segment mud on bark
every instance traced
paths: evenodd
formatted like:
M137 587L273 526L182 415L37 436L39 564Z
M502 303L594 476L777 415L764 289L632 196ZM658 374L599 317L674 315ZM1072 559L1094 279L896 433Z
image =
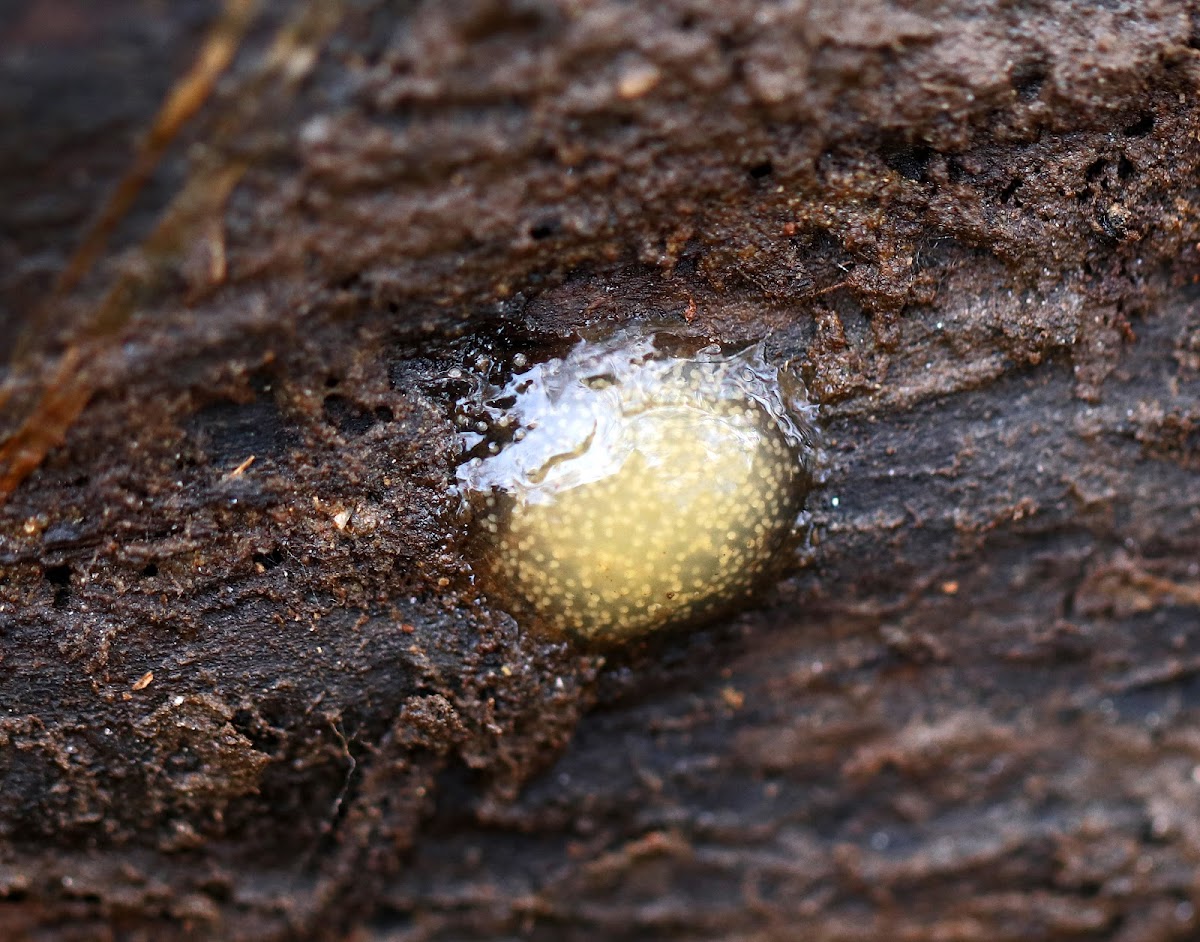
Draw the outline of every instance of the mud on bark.
M1183 939L1196 931L1200 743L1195 734L1200 634L1198 215L1197 7L1193 2L721 2L178 3L25 1L0 35L0 181L0 427L5 501L0 511L0 936L16 939L329 938L408 939ZM547 352L578 328L654 319L728 343L765 338L770 357L796 357L824 412L830 481L811 504L819 540L755 608L702 630L604 656L533 637L474 590L450 484L457 455L447 374L477 350Z

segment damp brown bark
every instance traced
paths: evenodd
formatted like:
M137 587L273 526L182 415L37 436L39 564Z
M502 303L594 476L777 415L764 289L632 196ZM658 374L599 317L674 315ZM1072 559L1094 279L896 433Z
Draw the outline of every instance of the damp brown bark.
M1200 318L1197 298L1200 8L1193 2L640 2L252 3L25 0L0 31L0 331L7 497L0 511L0 935L7 939L389 939L1184 939L1196 932L1200 851L1200 510ZM769 356L797 358L826 421L829 483L810 502L818 542L753 609L694 633L603 656L535 637L475 593L451 493L456 448L447 371L480 353L537 355L577 328L654 318L727 343L766 337ZM111 221L102 206L118 191L135 195ZM199 109L163 110L177 92Z

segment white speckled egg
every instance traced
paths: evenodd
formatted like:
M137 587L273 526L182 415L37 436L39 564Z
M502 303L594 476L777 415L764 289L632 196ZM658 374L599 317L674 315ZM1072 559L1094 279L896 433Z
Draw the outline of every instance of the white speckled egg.
M479 419L461 435L469 457L459 468L459 486L474 507L489 592L519 616L529 615L543 628L591 641L625 641L665 627L698 621L750 594L792 529L811 483L816 452L812 422L815 413L795 375L767 364L758 346L727 356L714 346L681 357L663 353L656 338L621 335L602 343L581 341L565 357L540 363L515 374L502 386L486 385L477 396Z

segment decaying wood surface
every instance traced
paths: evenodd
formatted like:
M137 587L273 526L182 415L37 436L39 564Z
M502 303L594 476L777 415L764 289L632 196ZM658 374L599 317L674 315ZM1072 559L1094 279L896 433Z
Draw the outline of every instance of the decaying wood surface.
M368 0L19 0L0 24L0 862L0 937L9 940L873 940L1165 940L1193 938L1200 923L1200 215L1200 3L1183 0L924 0L446 0L395 4ZM450 372L480 353L539 355L579 328L666 318L682 332L734 343L765 337L769 356L796 359L824 412L828 482L810 500L816 538L756 606L719 624L621 651L585 651L529 633L475 590L451 487L456 456Z

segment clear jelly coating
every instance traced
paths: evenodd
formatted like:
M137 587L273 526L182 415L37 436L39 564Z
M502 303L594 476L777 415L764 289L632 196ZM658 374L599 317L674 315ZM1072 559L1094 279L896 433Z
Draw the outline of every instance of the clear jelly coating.
M472 508L490 593L519 614L529 613L541 626L587 640L620 641L666 627L697 621L737 602L753 590L792 531L812 483L815 459L814 414L800 380L787 370L767 363L760 344L728 355L713 345L684 354L680 342L657 335L619 335L602 342L581 341L564 356L514 371L502 384L483 382L459 413L466 459L458 468L459 485Z

